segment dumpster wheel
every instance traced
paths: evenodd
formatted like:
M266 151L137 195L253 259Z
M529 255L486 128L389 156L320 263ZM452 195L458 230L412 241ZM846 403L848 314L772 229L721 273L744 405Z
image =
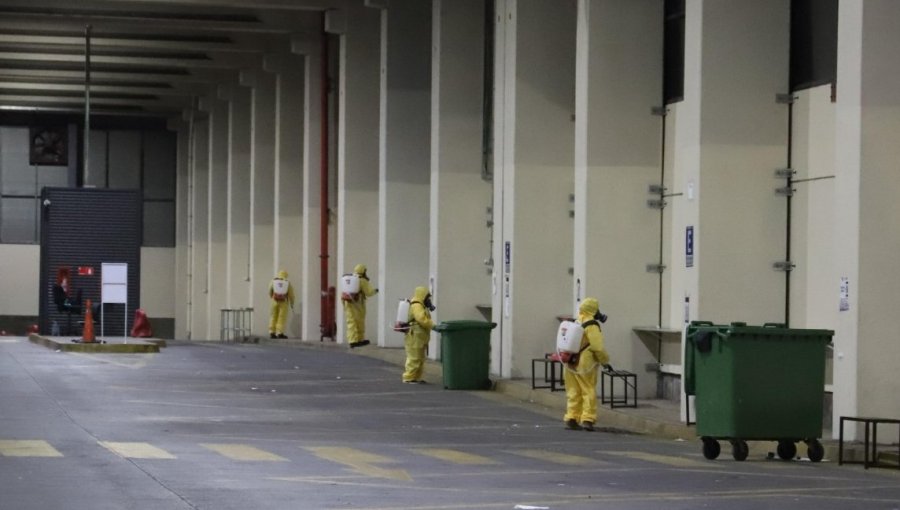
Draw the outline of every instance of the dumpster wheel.
M713 460L717 458L721 452L721 448L719 442L715 439L708 437L703 436L701 439L703 443L703 449L702 447L703 454L706 459Z
M806 441L808 448L808 456L811 462L819 462L823 459L824 455L824 448L820 442L816 439L811 439Z
M796 443L792 440L778 440L777 453L780 459L785 460L791 460L795 458L797 451Z
M742 461L746 460L749 454L749 448L745 440L738 439L731 440L732 446L732 452L733 458L737 461Z

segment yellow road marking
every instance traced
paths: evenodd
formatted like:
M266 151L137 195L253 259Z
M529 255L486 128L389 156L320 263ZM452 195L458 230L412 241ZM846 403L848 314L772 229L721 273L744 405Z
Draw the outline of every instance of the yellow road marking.
M583 466L591 464L595 464L599 462L597 459L556 452L550 450L530 449L525 449L521 450L516 450L509 452L514 454L538 460L551 462L559 464L575 466Z
M275 454L270 453L252 446L239 444L224 444L218 443L214 444L206 443L201 443L201 446L216 452L230 459L242 461L287 461L287 459Z
M721 465L711 462L704 462L682 457L662 455L636 451L626 451L610 452L608 451L603 453L620 456L677 467L693 468L697 467L704 468L718 467Z
M492 459L478 455L450 449L436 448L416 448L411 451L441 460L457 464L472 465L491 465L499 463Z
M377 466L376 464L394 463L392 459L360 450L343 447L311 447L307 449L320 458L347 466L354 471L367 476L381 478L404 481L413 481L410 476L404 469L388 469Z
M48 443L41 440L0 440L0 456L13 457L62 457L63 455Z
M146 443L140 442L117 442L97 441L100 445L114 453L124 458L147 459L175 459L176 457L166 451Z

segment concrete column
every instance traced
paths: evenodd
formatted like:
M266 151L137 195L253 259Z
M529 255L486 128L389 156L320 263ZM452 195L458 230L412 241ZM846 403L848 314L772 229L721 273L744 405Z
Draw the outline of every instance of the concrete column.
M484 119L483 99L484 79L484 22L493 23L485 18L484 0L434 0L432 20L431 113L430 265L429 272L436 307L435 318L484 320L474 305L488 305L490 301L490 274L484 260L491 258L491 232L487 224L487 208L491 206L492 184L482 178ZM440 357L439 336L435 333L428 354L435 359Z
M378 345L385 347L403 346L403 337L392 331L398 297L411 295L415 286L429 286L429 180L430 104L431 4L415 0L399 0L390 2L390 8L382 12L381 52L382 74L381 94L379 179L380 183L379 237L379 265L376 284L383 293L375 299L378 311L378 329L367 333L370 337L378 333Z
M834 190L835 104L831 101L832 85L828 84L794 93L792 148L792 167L795 172L794 194L792 200L792 260L796 265L791 274L791 326L801 328L834 329L836 319L833 287L837 279L834 262L834 229L835 213Z
M768 0L750 3L733 0L695 0L686 4L684 101L677 105L672 142L676 145L672 191L685 193L681 199L672 201L672 282L669 298L671 318L682 316L685 297L690 300L690 318L726 322L740 320L755 325L784 319L785 273L773 270L773 263L785 258L786 200L775 194L774 170L785 166L787 150L787 106L776 102L776 94L786 92L788 80L790 1ZM685 246L688 228L693 228L693 261L686 261Z
M336 271L338 275L351 272L357 263L366 263L370 275L377 275L379 270L378 251L379 227L378 217L379 205L379 146L378 142L379 122L381 11L360 5L347 6L347 31L340 37L337 163L337 200ZM344 342L345 320L342 307L339 301L336 307L337 341ZM367 313L367 332L377 332L377 314L373 305L372 312ZM390 303L397 296L380 296L376 299L383 299Z
M659 210L647 207L648 185L660 183L661 118L651 115L652 107L659 106L662 96L663 0L636 2L625 0L580 0L578 4L578 29L575 137L575 269L573 277L575 298L567 310L574 310L581 298L592 296L599 300L602 311L614 319L604 326L605 342L614 366L638 372L646 382L656 375L652 372L645 374L645 365L656 361L657 338L639 338L632 331L632 327L657 325L659 273L647 273L646 266L659 260ZM643 397L655 397L656 386L642 383L639 387Z
M303 170L302 166L303 150L303 61L301 57L286 55L266 56L265 71L275 73L275 102L274 219L274 268L287 271L295 289L296 299L301 298L299 291L302 272L302 256L303 250L302 225L303 209L302 196ZM293 338L301 338L301 306L298 300L291 312L286 334Z
M251 269L250 304L256 311L254 315L253 334L268 335L269 309L268 286L277 271L274 265L274 197L275 121L275 79L271 75L258 71L241 71L241 84L251 87L250 170L251 184L250 201L250 265Z
M321 70L320 40L316 37L309 40L295 41L292 45L293 52L304 56L303 174L303 227L302 242L303 246L302 275L299 287L301 304L302 330L302 338L309 339L320 338L321 308L320 277L320 204L319 195L320 191L321 133Z
M495 117L501 125L495 125L495 155L501 152L500 163L495 159L495 190L499 187L500 198L495 192L495 279L501 290L494 298L494 315L501 318L500 345L493 348L493 369L508 378L530 375L530 359L543 356L552 345L558 325L555 316L572 312L573 221L569 214L574 183L574 146L576 18L576 1L508 0L497 4L498 35L496 69L495 89L502 88L501 97L495 96Z
M227 94L229 113L229 150L228 159L227 256L227 296L229 308L241 308L250 306L249 296L250 292L250 134L250 89L230 83L225 90L220 90L220 94Z
M832 283L832 295L838 296L834 349L834 424L842 416L876 416L895 417L900 415L900 401L896 398L900 385L894 375L900 350L896 337L896 304L900 295L900 274L896 269L896 254L900 249L900 222L885 219L898 217L900 210L896 199L900 190L896 167L900 152L896 137L900 124L900 102L896 94L900 77L900 64L894 55L900 39L895 27L900 20L900 4L885 0L866 0L839 3L838 39L835 177L835 203L839 205L835 217L835 258L838 280ZM879 430L879 437L889 437L897 430L893 427Z
M176 132L176 175L175 258L174 289L175 316L174 339L187 339L189 328L187 323L190 282L190 270L188 262L188 212L189 172L188 165L190 161L189 152L190 129L189 124L182 116L168 120L169 129Z
M190 251L191 282L191 311L190 336L192 340L208 340L208 305L207 301L208 287L208 217L209 153L208 149L209 139L209 120L205 118L194 118L194 136L191 205L192 217L189 221L193 246Z
M208 112L209 124L208 135L209 141L208 148L209 167L207 195L209 213L207 220L209 241L207 273L208 289L207 299L208 321L207 339L219 339L220 310L227 307L226 264L228 181L228 131L229 127L228 104L216 98L210 97L201 99L201 109Z

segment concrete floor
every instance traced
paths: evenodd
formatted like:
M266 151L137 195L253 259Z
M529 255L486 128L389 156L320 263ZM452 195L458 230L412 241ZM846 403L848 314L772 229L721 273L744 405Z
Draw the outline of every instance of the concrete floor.
M725 454L714 462L702 458L697 440L677 440L626 433L619 430L591 433L562 430L561 417L548 409L494 392L447 391L439 384L403 385L397 364L346 350L262 344L172 343L158 354L95 354L56 352L20 338L0 338L0 510L202 509L461 509L465 508L644 509L728 508L733 509L900 509L900 472L823 463L770 461L759 455L738 463Z

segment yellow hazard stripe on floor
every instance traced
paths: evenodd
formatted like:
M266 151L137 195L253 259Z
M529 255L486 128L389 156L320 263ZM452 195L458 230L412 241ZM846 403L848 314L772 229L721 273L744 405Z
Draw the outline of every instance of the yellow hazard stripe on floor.
M556 452L551 450L529 449L509 451L511 453L533 459L571 466L582 466L599 463L598 459Z
M139 442L116 442L98 441L99 444L110 451L124 458L137 459L175 459L176 457L168 452L147 443Z
M424 455L441 460L456 464L469 465L490 465L499 464L495 460L482 456L456 450L437 448L416 448L411 451Z
M9 457L62 457L63 455L46 441L38 440L0 440L0 456Z
M377 464L385 464L394 463L393 459L356 449L344 447L310 447L306 449L321 459L341 464L362 475L379 478L404 481L412 481L410 476L404 469L391 469L378 466Z
M675 467L692 468L709 468L720 467L721 465L711 461L702 461L676 456L662 455L636 451L601 451L600 454L605 454L621 456Z
M233 460L246 461L287 461L287 459L280 456L257 448L252 446L240 444L215 444L203 443L200 445Z

